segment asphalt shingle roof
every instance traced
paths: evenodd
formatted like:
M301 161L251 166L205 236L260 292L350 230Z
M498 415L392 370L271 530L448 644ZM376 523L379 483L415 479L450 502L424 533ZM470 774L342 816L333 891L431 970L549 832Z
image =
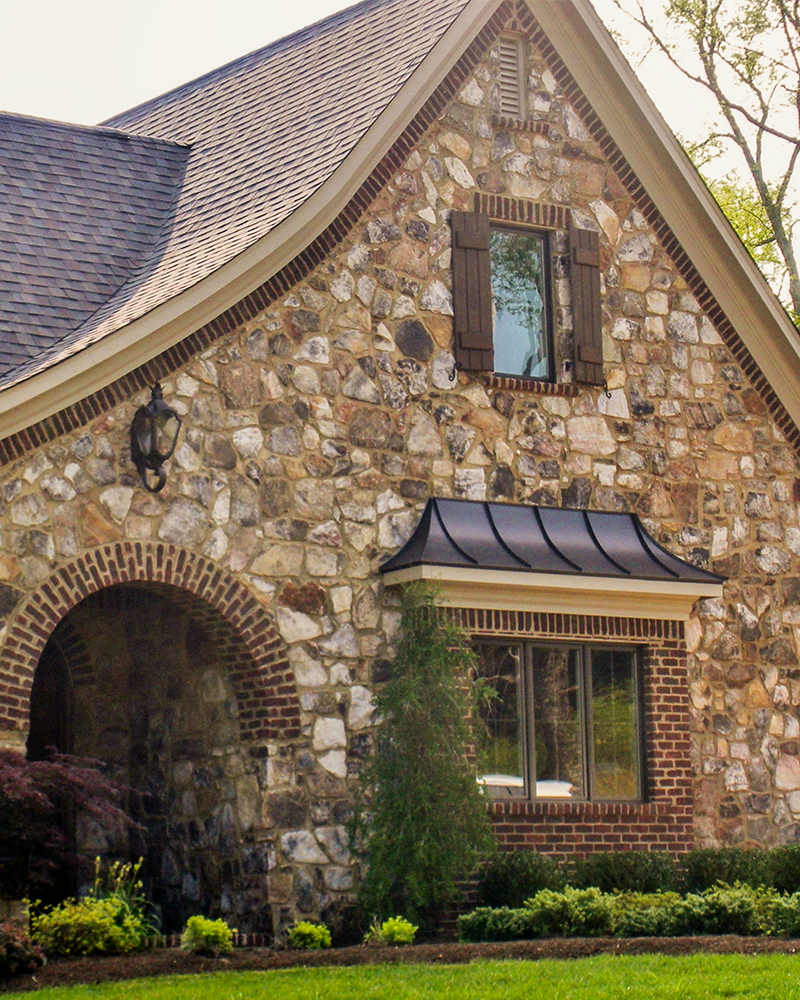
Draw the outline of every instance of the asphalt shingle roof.
M163 234L170 229L189 150L171 142L129 135L106 128L81 127L5 114L0 116L0 334L0 371L6 373L35 359L88 320L136 271L155 257Z
M271 231L315 192L344 160L469 0L368 0L91 129L11 116L0 117L0 387L10 385L84 348L202 280Z

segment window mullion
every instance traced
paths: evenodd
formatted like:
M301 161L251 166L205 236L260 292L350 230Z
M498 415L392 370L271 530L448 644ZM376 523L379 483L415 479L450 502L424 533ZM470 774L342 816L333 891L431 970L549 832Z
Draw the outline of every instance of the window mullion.
M584 792L587 800L592 800L594 796L594 755L593 718L591 690L591 648L583 646L579 648L581 685L580 700L580 715L583 740Z
M523 686L522 697L524 716L525 761L527 769L526 778L526 794L528 799L536 798L536 784L537 770L535 736L534 693L533 684L532 655L530 643L525 643L523 649L521 682Z

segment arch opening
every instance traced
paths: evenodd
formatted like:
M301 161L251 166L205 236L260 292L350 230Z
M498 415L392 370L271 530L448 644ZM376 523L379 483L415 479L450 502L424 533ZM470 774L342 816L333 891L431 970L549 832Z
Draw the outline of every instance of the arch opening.
M230 917L243 932L271 934L271 919L266 897L268 845L258 840L266 788L266 769L262 749L253 743L245 706L258 668L249 649L229 621L218 611L193 593L167 584L137 581L112 585L94 592L72 607L53 630L38 661L31 694L28 756L41 758L47 746L103 761L107 773L129 789L127 809L141 827L123 835L102 830L82 815L73 823L77 850L86 857L143 858L146 886L161 915L164 933L177 933L192 913Z

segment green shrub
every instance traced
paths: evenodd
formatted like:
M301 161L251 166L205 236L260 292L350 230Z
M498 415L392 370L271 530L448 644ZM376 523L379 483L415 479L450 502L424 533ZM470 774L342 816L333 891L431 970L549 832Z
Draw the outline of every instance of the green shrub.
M308 921L299 921L287 929L287 935L290 946L296 949L316 950L331 947L332 941L330 931L325 925L315 924Z
M777 936L790 937L800 937L800 891L789 895L782 895L777 897L773 912L773 922L772 933Z
M614 918L613 923L613 933L619 937L670 936L674 933L675 909L682 899L676 892L637 893L633 892L624 892L613 895Z
M790 844L774 848L769 853L769 859L772 878L771 883L778 891L792 894L800 891L800 844Z
M68 899L58 906L41 914L33 916L31 921L33 938L49 955L87 955L95 953L118 953L134 951L143 946L144 938L139 921L120 900L112 898L102 899L88 897L81 899Z
M199 915L195 915L189 918L181 938L181 948L193 954L215 957L230 953L233 949L233 936L236 932L230 929L224 921L220 919L212 920Z
M386 920L379 924L376 918L364 937L364 943L383 944L412 944L419 928L404 918L398 916Z
M459 937L465 941L505 941L554 936L598 936L612 933L619 937L733 934L800 936L800 893L785 895L773 889L737 883L733 885L719 884L701 893L691 893L682 898L675 892L605 894L594 888L580 890L568 887L564 892L540 891L520 909L482 907L458 919Z
M32 971L44 964L44 956L40 947L32 942L27 934L21 928L10 922L2 922L0 926L0 978L10 976L18 972Z
M740 883L729 885L721 883L699 894L688 893L675 908L674 933L679 935L722 934L757 935L774 933L775 916L781 896L770 888L758 888Z
M542 936L537 918L530 910L522 909L480 907L469 913L459 916L457 921L459 940L467 942L527 940Z
M553 935L568 936L602 936L612 933L614 911L611 897L594 888L581 889L568 887L560 893L544 889L524 903L524 908L532 914L542 929L538 936Z
M719 883L731 885L737 882L755 887L762 886L768 887L773 885L773 872L774 864L772 852L762 850L729 847L725 848L700 849L689 852L681 858L681 868L680 879L682 891L686 893L701 893Z
M142 884L138 877L142 861L135 864L113 863L104 877L100 872L99 857L96 861L96 877L90 893L82 899L68 899L57 906L31 917L32 938L50 955L86 955L94 953L110 953L129 952L145 947L158 928L148 911L148 904L142 892Z
M543 889L561 890L566 886L566 878L560 865L552 857L532 851L500 852L492 856L479 874L478 889L481 901L486 906L521 907L524 901Z
M604 892L625 891L652 893L673 891L677 885L677 876L675 863L669 853L652 851L631 851L627 852L605 852L574 860L571 865L570 883L581 888L595 887Z

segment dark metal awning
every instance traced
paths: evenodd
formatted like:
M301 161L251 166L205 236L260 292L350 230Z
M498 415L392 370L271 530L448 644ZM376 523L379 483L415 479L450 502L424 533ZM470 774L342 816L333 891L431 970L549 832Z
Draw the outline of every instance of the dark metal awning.
M415 531L401 550L380 567L388 584L415 579L438 580L444 603L483 607L537 605L537 610L588 611L654 617L685 618L698 597L721 596L724 578L696 567L671 554L648 534L635 514L615 513L435 498L429 499ZM586 608L584 598L594 593Z

